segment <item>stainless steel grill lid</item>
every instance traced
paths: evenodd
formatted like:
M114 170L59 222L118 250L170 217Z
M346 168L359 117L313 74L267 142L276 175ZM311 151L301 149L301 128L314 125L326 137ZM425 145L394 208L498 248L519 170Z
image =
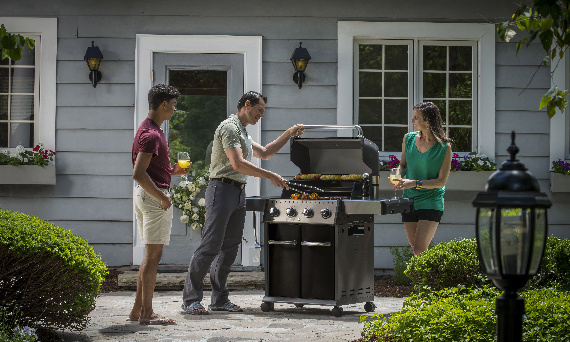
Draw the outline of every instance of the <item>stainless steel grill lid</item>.
M300 173L305 174L358 174L367 173L371 175L379 175L379 150L376 144L361 136L357 137L306 138L298 137L291 138L290 157L292 162L300 168Z

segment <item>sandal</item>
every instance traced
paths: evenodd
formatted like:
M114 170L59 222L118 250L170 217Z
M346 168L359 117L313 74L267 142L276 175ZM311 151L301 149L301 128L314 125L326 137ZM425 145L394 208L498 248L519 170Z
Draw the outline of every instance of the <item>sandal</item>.
M175 325L176 323L176 321L172 319L168 318L157 318L159 319L149 320L139 320L139 324L142 325Z
M187 313L194 315L208 315L209 313L202 305L199 301L195 301L197 302L194 302L189 305L187 305L183 303L181 307L184 312Z
M209 305L209 310L214 311L218 311L237 312L243 312L243 309L229 301L226 302L226 303L221 306L219 306Z

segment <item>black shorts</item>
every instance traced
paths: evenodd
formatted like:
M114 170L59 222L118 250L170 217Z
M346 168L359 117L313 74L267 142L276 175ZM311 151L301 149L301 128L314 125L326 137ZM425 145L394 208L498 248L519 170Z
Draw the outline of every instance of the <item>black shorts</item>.
M418 209L412 212L402 213L402 222L418 222L419 220L423 220L436 222L440 222L443 214L443 211L436 210L432 209Z

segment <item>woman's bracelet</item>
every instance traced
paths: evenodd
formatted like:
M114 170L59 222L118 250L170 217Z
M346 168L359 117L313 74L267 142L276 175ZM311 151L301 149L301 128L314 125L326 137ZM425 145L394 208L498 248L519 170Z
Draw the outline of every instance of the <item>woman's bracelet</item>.
M422 180L416 180L416 184L415 189L422 189Z

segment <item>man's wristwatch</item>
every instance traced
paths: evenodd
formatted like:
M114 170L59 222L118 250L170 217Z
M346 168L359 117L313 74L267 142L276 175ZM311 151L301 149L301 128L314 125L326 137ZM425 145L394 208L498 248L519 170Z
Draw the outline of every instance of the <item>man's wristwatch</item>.
M422 187L422 180L416 180L416 184L415 189L421 189Z

